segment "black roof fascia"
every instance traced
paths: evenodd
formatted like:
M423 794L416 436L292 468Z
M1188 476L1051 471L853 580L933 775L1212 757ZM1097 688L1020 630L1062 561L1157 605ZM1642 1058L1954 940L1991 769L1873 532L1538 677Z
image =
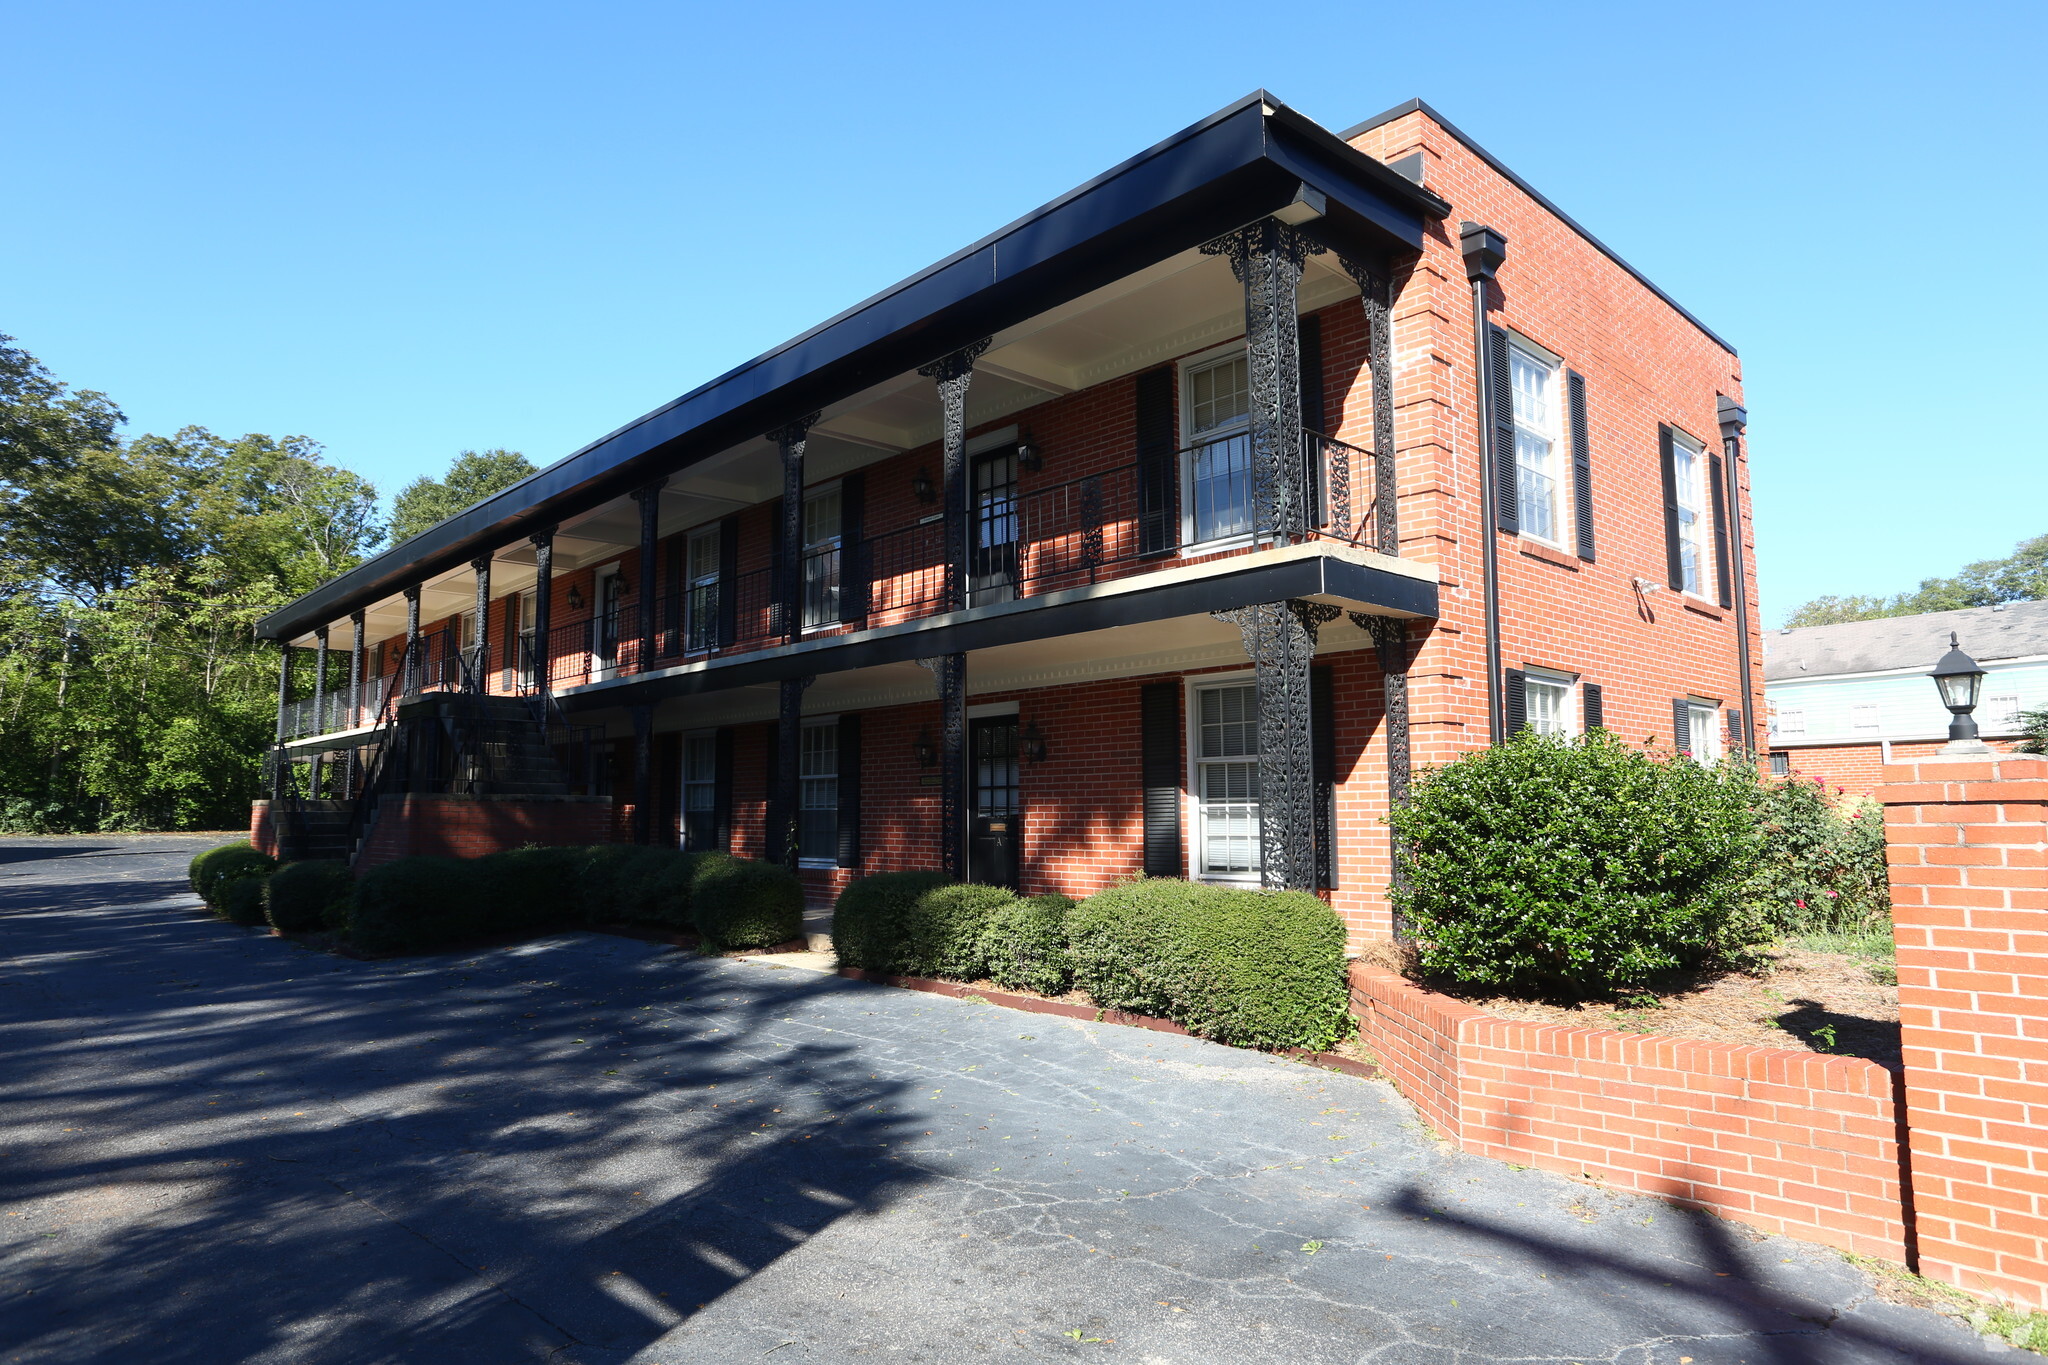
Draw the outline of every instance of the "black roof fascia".
M1284 206L1304 180L1331 199L1330 229L1374 256L1420 247L1425 221L1448 211L1443 202L1259 90L953 255L668 403L335 579L257 622L259 637L286 640L558 521L753 437L800 413L815 410Z
M1423 100L1414 98L1356 125L1337 135L1347 141L1414 112L1424 113L1468 149L1670 306L1708 338L1731 355L1739 354L1733 346L1524 179Z

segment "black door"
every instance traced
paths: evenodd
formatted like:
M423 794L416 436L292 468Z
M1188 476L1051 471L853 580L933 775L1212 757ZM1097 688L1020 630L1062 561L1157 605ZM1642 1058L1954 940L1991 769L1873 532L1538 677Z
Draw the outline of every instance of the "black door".
M976 606L1015 599L1017 592L1019 517L1015 450L1005 449L977 457L973 464L972 544L970 548L970 604Z
M1013 716L976 719L969 724L972 773L968 859L968 880L978 883L1018 888L1022 831L1017 759L1017 718Z

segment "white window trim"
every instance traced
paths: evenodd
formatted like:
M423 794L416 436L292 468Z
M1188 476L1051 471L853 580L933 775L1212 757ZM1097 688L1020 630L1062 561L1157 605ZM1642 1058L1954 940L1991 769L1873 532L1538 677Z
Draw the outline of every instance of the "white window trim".
M1710 485L1711 467L1705 443L1674 425L1670 428L1672 433L1674 464L1674 497L1677 493L1676 452L1682 447L1694 456L1699 476L1700 505L1695 509L1695 524L1698 536L1698 558L1700 569L1700 585L1698 590L1687 588L1681 590L1684 596L1719 609L1718 598L1712 591L1718 575L1712 522L1713 490Z
M802 731L830 727L837 730L839 716L835 714L830 716L804 717L800 727L798 740L799 752L799 773L801 775L801 755ZM833 857L825 858L806 858L799 856L797 861L800 869L823 870L838 868L836 851ZM797 797L798 825L798 837L801 837L801 811L805 809L802 803L802 777L799 775ZM843 775L840 770L838 753L835 740L835 768L834 772L835 792ZM837 825L837 806L835 802L835 844Z
M1257 887L1263 885L1263 870L1238 873L1212 873L1199 870L1205 834L1205 820L1199 779L1200 725L1197 694L1204 689L1257 683L1256 670L1238 672L1198 675L1184 679L1183 713L1184 721L1184 771L1183 806L1187 812L1183 829L1183 866L1189 870L1190 880L1208 884ZM1265 851L1261 840L1261 861L1263 865ZM1260 801L1262 811L1265 798L1262 790Z
M801 501L807 506L814 498L830 493L839 493L842 487L842 479L835 478L804 488ZM832 538L840 552L840 592L844 592L844 572L846 561L844 530L844 506L842 501L839 519L840 530ZM843 615L844 601L841 597L841 615L830 621L802 625L799 633L808 635L817 632L837 629L844 624ZM803 539L803 517L800 509L799 518L799 566L797 572L801 575L801 556L811 548Z
M1690 695L1687 699L1688 713L1688 741L1689 757L1694 761L1710 766L1719 762L1726 754L1724 729L1726 722L1726 715L1719 701ZM1712 717L1711 723L1703 729L1695 723L1697 712L1702 708L1707 709ZM1710 737L1703 743L1701 737L1703 733ZM1712 751L1703 755L1703 749Z
M1254 546L1256 536L1254 531L1198 542L1194 540L1194 519L1192 454L1195 437L1189 430L1193 404L1188 391L1193 372L1214 363L1241 356L1247 359L1247 381L1249 385L1249 355L1247 339L1240 338L1178 360L1176 367L1176 434L1178 455L1176 460L1180 510L1178 558L1200 557L1231 550ZM1251 414L1248 408L1242 430L1248 437L1251 429ZM1219 428L1225 433L1215 439L1225 439L1234 432Z
M1524 664L1522 670L1525 681L1525 710L1526 714L1526 683L1532 681L1563 686L1565 692L1563 703L1564 738L1572 739L1583 736L1582 709L1577 675L1554 669Z
M1564 435L1565 418L1564 409L1568 399L1562 358L1518 333L1508 332L1510 348L1519 351L1527 358L1550 370L1552 377L1551 413L1553 428L1548 437L1551 443L1553 475L1557 489L1555 516L1556 536L1542 536L1529 531L1518 517L1518 533L1521 538L1568 553L1576 553L1576 538L1568 545L1563 537L1566 527L1575 527L1574 489L1570 466L1570 455ZM1519 460L1511 450L1508 457L1516 463L1516 474L1519 481Z

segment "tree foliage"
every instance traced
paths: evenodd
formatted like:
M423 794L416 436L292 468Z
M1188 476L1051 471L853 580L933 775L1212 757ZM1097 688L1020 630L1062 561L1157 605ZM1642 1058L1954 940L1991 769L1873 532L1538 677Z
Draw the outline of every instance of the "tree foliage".
M538 471L522 453L498 448L483 451L464 450L454 459L444 479L422 477L405 486L394 498L390 539L399 544Z
M1794 628L1995 605L2008 602L2048 599L2048 534L2022 541L2011 556L1972 563L1951 577L1924 579L1917 590L1889 597L1865 595L1821 596L1801 605L1786 617L1785 626Z

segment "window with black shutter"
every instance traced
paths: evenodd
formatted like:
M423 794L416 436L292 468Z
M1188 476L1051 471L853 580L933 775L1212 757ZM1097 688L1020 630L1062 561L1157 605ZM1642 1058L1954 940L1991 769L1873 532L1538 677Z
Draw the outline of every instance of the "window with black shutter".
M1573 496L1576 537L1576 554L1584 562L1595 562L1594 520L1589 430L1586 399L1586 382L1583 375L1567 370L1568 418L1572 448Z
M1723 461L1721 455L1713 454L1708 461L1714 552L1716 564L1717 601L1724 610L1732 606L1730 551Z
M1692 750L1692 738L1690 732L1690 724L1692 704L1689 698L1675 698L1672 702L1673 732L1673 747L1675 752L1682 754L1690 754Z
M1523 670L1504 670L1503 706L1505 736L1511 738L1518 734L1527 724L1527 675Z
M840 620L855 626L864 625L869 611L869 582L864 535L864 471L852 471L840 479L840 513L841 545L839 566L840 580Z
M838 787L837 866L844 868L859 868L861 852L860 838L862 757L861 752L861 717L859 713L847 713L838 717Z
M1488 377L1496 526L1499 531L1510 534L1520 534L1517 462L1515 447L1510 348L1508 333L1502 328L1490 326L1488 330Z
M1174 408L1176 378L1173 367L1166 366L1137 375L1134 386L1136 451L1139 503L1138 509L1140 553L1161 554L1176 548L1179 527Z
M1672 591L1681 592L1685 590L1686 580L1680 531L1677 478L1674 462L1674 433L1668 425L1660 424L1658 429L1660 474L1663 504L1667 558L1667 585Z
M1150 876L1178 877L1182 872L1181 809L1182 736L1180 714L1181 686L1176 682L1143 685L1140 695L1141 782L1143 791L1143 871Z
M1583 728L1588 731L1604 727L1604 693L1602 685L1583 681L1580 686L1582 706Z
M730 852L733 846L734 762L732 729L720 727L715 736L713 814L711 824L711 849Z

